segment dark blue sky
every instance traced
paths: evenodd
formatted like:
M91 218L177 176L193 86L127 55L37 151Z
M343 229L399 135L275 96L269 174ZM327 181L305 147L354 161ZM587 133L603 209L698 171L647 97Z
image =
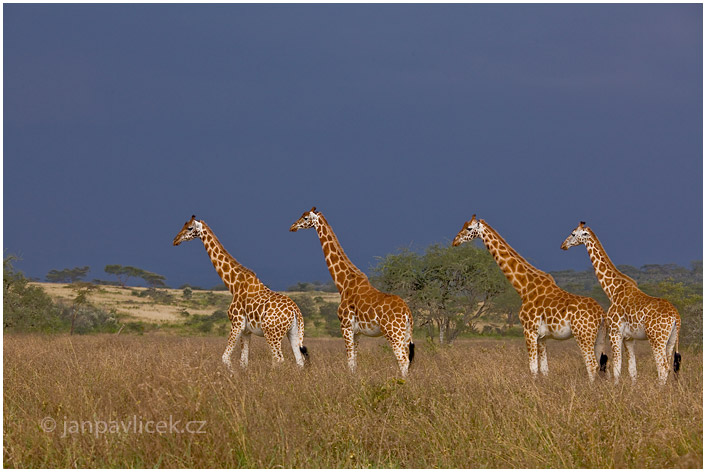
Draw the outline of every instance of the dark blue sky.
M702 5L187 5L68 5L4 4L4 249L23 258L17 266L28 275L43 278L50 269L90 265L90 278L111 278L102 271L106 264L133 265L165 275L174 288L186 282L211 287L220 281L198 240L175 248L170 242L192 213L208 222L233 257L254 270L267 285L279 290L298 281L330 280L316 235L312 230L291 234L287 227L313 205L325 214L352 260L367 273L378 257L407 246L419 249L435 242L448 243L473 212L496 228L526 258L543 270L590 267L586 250L561 251L558 246L581 219L589 222L616 264L678 263L685 266L702 255Z

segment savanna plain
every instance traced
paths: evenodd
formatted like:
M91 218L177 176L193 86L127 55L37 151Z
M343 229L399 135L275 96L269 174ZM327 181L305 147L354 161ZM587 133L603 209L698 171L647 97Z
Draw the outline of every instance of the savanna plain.
M3 343L4 363L4 467L36 468L157 467L354 468L361 467L450 468L701 468L703 464L703 366L701 349L682 347L683 363L678 381L671 376L665 386L657 386L655 365L647 342L637 343L638 380L634 385L626 375L617 385L604 376L590 384L574 340L548 343L549 376L531 378L523 339L461 339L445 348L416 337L416 356L408 379L401 380L391 351L381 339L362 339L357 374L349 373L342 339L305 339L311 357L308 368L296 369L291 351L285 346L285 362L274 367L263 339L252 337L249 368L229 372L221 362L225 336L179 336L155 333L140 335L123 333L81 335L5 334Z

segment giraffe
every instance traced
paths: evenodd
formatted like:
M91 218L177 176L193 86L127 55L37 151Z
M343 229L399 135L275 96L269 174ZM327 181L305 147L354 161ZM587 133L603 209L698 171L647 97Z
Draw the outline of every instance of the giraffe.
M231 355L236 344L240 341L241 349L240 365L247 368L248 360L250 335L264 336L270 348L275 363L283 362L282 339L287 334L297 364L302 367L308 357L308 350L303 344L304 321L298 306L289 297L272 291L259 280L255 273L238 263L225 249L208 225L202 220L197 220L194 214L173 240L173 245L177 246L185 241L200 238L217 272L233 296L228 312L231 327L226 349L221 359L228 368L232 370Z
M606 333L605 314L601 306L591 298L569 293L557 286L552 276L532 266L503 239L489 224L473 215L470 221L466 222L453 241L453 246L458 246L479 236L505 275L522 299L522 304L519 314L523 327L524 335L529 356L529 365L532 375L536 377L538 368L544 376L548 374L548 368L546 352L546 342L548 338L564 340L574 336L580 348L590 380L594 381L600 362L600 371L605 371L607 357L604 352Z
M405 302L398 296L381 292L372 286L366 276L348 258L323 214L314 207L305 213L290 227L290 231L295 232L300 229L311 228L316 229L330 274L341 296L341 300L338 311L342 334L346 345L348 364L353 373L356 369L356 360L360 335L375 337L383 335L390 344L397 359L402 376L406 377L414 355L414 344L412 340L413 320L411 312Z
M613 369L614 381L618 383L622 364L622 345L625 345L628 361L628 369L633 383L637 377L636 361L634 351L634 340L649 340L657 367L659 382L664 384L668 376L669 368L669 359L674 353L673 368L676 376L680 368L681 356L678 351L678 341L681 322L677 309L666 300L650 296L641 291L633 279L619 271L612 262L595 234L583 221L578 226L561 245L561 249L567 250L571 247L585 244L599 283L612 303L607 314L613 357Z

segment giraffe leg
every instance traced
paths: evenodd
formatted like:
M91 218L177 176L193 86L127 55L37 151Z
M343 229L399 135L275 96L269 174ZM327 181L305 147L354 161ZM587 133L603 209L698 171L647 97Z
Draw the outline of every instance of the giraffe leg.
M611 347L613 359L613 372L614 382L617 384L619 380L621 372L622 364L622 354L623 340L622 335L618 327L611 327L610 332Z
M358 343L358 339L359 335L355 335L352 328L348 327L344 328L342 326L342 335L344 339L346 346L347 356L349 368L353 374L356 370L356 362Z
M243 368L247 367L249 359L249 344L251 336L251 332L243 332L240 338L241 348L240 366Z
M542 375L547 376L549 371L548 366L546 346L546 338L538 338L537 343L538 356L539 370Z
M637 372L635 350L635 339L625 339L624 344L626 349L626 353L628 365L628 371L631 378L633 384L637 381Z
M385 337L392 347L394 354L398 362L402 377L406 379L409 366L409 359L407 338L406 333L393 334L395 333L384 332Z
M667 380L669 369L668 361L666 355L666 350L667 340L662 337L656 338L651 337L649 338L656 364L658 373L658 377L660 384L664 384Z
M407 377L409 365L407 345L401 340L393 345L393 350L398 362L402 377L405 378Z
M232 370L231 355L234 348L238 342L243 332L242 324L238 323L234 323L231 327L231 329L227 343L227 346L222 356L223 363L227 366L229 370Z
M596 351L594 351L595 343L595 333L583 333L580 335L575 335L577 343L578 344L584 360L590 381L593 382L595 378L598 368L598 364L596 358ZM599 356L602 351L599 351Z
M300 349L302 347L300 331L298 320L295 316L291 327L288 333L288 337L296 362L298 366L303 367L304 365L304 359L302 353Z
M531 374L536 377L538 370L538 359L537 352L538 348L537 345L538 335L536 331L525 329L524 333L529 359L529 366Z
M282 351L282 337L278 336L270 330L263 330L265 339L267 343L270 348L271 353L273 357L273 364L279 364L284 361L284 357Z

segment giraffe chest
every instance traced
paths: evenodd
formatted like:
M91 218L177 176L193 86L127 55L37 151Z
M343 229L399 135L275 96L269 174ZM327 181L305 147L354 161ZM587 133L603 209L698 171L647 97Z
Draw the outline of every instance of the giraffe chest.
M361 320L354 316L351 323L354 333L358 334L362 334L366 336L373 337L377 337L382 335L379 323L368 321Z
M644 325L636 323L631 323L628 321L623 321L621 327L621 331L625 339L645 340L647 337L645 332Z
M549 323L543 318L539 321L538 332L538 336L541 338L549 338L559 340L564 340L572 337L572 332L571 325L569 320L564 320L553 323Z
M264 336L264 335L261 324L258 320L253 320L248 318L247 320L246 318L246 324L245 329L249 332L258 336Z
M262 337L264 334L262 328L262 320L267 306L265 301L261 300L256 300L246 304L244 312L244 327L245 331Z
M644 306L632 306L626 303L622 303L619 307L618 312L622 314L619 319L619 323L620 331L625 339L643 340L647 339L645 331L645 311Z

